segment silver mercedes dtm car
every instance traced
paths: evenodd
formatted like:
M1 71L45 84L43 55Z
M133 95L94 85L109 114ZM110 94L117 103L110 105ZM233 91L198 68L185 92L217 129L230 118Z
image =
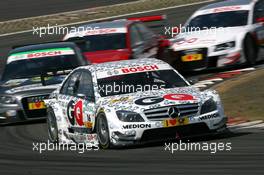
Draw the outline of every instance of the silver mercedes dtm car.
M218 94L212 90L201 91L191 85L174 69L168 64L160 60L154 59L139 59L137 60L131 60L105 63L80 67L70 73L59 88L51 94L50 98L44 101L48 107L48 127L49 139L53 142L70 144L71 143L78 142L99 144L103 148L131 145L153 141L161 141L170 139L174 139L178 136L184 137L203 134L222 132L226 127L226 119L222 105Z

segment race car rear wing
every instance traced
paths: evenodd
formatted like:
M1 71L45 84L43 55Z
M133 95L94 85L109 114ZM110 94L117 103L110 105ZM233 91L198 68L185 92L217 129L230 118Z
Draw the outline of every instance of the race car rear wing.
M167 16L165 15L155 15L153 16L149 16L135 17L131 17L126 19L129 20L136 21L140 21L142 22L147 26L152 29L155 33L162 35L164 35L163 30L164 27L167 26L168 22L167 21Z

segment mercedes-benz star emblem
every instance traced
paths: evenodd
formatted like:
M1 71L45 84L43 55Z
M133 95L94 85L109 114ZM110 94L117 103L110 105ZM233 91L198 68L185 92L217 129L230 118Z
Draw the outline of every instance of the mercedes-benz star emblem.
M174 119L178 117L180 117L180 112L178 108L174 107L170 107L168 110L168 114L170 118Z

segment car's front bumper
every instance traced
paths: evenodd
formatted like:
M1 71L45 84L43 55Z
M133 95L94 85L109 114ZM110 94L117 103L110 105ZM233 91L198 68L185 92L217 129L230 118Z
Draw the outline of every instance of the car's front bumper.
M19 122L35 120L44 119L46 118L46 115L42 114L38 116L39 115L37 115L33 117L28 117L28 116L24 109L18 104L0 104L0 124L4 124L15 123Z
M212 54L208 54L208 53L210 49L205 48L201 48L201 50L197 52L199 53L197 54L202 54L203 59L202 60L194 61L184 61L180 58L185 55L187 51L176 51L178 52L172 51L170 53L169 63L173 66L178 70L183 71L198 71L207 69L211 69L224 67L237 65L245 62L244 53L240 50L233 50L225 52L221 52Z
M201 117L205 116L209 116L216 113L209 113L205 115L192 117L188 118L188 123L181 124L177 124L174 126L164 126L164 121L160 121L139 123L129 124L131 125L130 129L110 129L110 133L111 143L116 146L122 146L131 145L139 143L145 143L150 142L163 141L180 138L197 136L202 135L220 132L224 130L226 127L227 118L225 116L221 116L214 118L202 119ZM140 124L142 126L149 126L144 128L139 128Z

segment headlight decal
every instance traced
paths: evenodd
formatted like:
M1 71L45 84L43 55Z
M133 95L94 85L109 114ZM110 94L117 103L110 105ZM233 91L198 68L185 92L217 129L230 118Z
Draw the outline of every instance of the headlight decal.
M15 98L11 96L0 96L0 104L16 104L16 98Z
M216 52L231 49L229 48L234 48L236 45L235 41L230 41L232 42L222 43L224 44L219 44L215 46L215 50L214 51Z
M201 107L200 113L201 115L204 114L217 110L217 103L213 100L215 99L211 98L210 99L204 102Z
M119 120L125 122L144 122L144 120L141 115L135 112L120 110L121 111L117 111L116 113Z

